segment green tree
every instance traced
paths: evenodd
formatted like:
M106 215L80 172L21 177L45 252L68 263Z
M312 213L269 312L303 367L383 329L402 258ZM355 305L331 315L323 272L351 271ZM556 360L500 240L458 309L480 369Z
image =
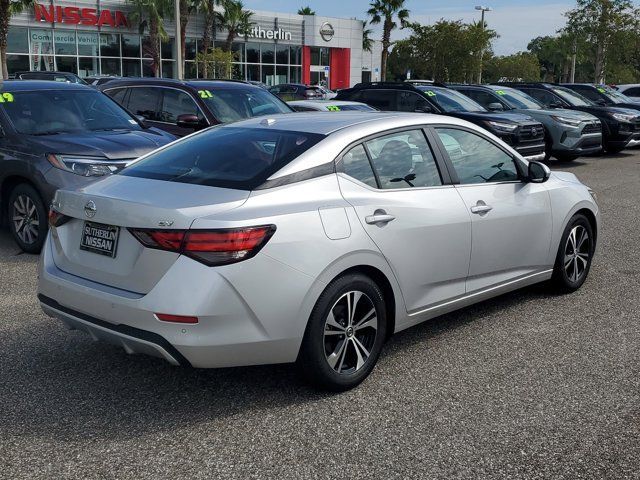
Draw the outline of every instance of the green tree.
M174 4L172 0L126 0L133 7L133 11L130 16L131 21L138 24L140 34L143 34L148 28L149 34L149 44L148 49L145 53L149 54L153 60L152 67L153 75L157 77L160 70L160 40L166 39L167 35L164 26L164 18L172 16Z
M205 2L205 0L180 0L179 6L180 10L180 40L181 56L184 68L186 48L186 31L190 15L200 9Z
M638 25L636 18L638 13L633 4L630 0L577 0L576 8L566 13L568 21L565 32L570 35L583 40L589 47L593 64L593 82L598 83L604 83L607 70L607 63L611 50L616 46L620 46L626 34L637 29Z
M32 0L0 0L0 59L2 71L2 79L8 79L7 60L6 54L7 48L7 39L10 19L12 15L22 12L26 8L32 6L35 2Z
M251 29L253 24L252 20L253 12L245 9L242 0L223 0L222 4L224 9L224 13L216 12L216 21L218 22L219 28L227 32L227 37L224 45L223 50L228 52L232 50L233 42L238 35L247 35Z
M211 78L224 79L229 79L233 78L233 64L235 57L233 52L229 51L225 51L220 48L212 48L206 51L198 52L196 55L196 64L201 71L206 71L211 74Z
M299 15L315 15L315 11L313 11L309 6L305 6L307 7L300 8L297 13Z
M206 52L215 47L215 36L217 31L216 20L217 17L215 7L222 4L222 0L203 0L203 1L200 7L204 13L205 19L202 41L202 51ZM209 78L208 71L208 63L204 62L201 70L203 78Z
M382 23L383 27L382 42L381 67L381 79L385 81L387 70L387 62L389 55L389 49L391 45L391 35L392 31L398 28L397 19L400 23L400 29L408 25L409 10L404 7L405 0L376 0L370 3L368 14L371 18L370 23L376 25Z
M488 82L505 81L539 81L541 70L538 58L535 54L528 52L520 52L507 56L502 56L494 57L487 61L485 65L485 77Z
M362 48L364 51L371 52L372 48L373 48L374 42L372 38L373 30L370 28L368 28L368 22L363 20L363 29Z

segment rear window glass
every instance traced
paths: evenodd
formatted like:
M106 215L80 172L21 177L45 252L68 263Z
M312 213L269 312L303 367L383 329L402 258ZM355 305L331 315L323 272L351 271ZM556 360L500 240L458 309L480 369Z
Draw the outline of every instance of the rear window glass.
M259 186L270 176L322 140L325 135L258 128L216 127L186 138L152 154L122 171L122 175L176 182L246 190L251 190Z

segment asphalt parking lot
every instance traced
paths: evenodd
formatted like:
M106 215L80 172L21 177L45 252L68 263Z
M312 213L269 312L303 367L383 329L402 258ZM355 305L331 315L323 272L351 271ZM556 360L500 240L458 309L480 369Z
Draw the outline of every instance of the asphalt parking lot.
M640 151L609 157L595 157L551 167L571 171L597 191L603 217L598 253L588 281L577 294L553 297L538 285L443 317L398 334L387 345L373 376L357 389L340 395L313 392L299 379L292 365L203 371L175 368L153 358L129 356L116 347L93 343L88 336L67 330L43 314L35 301L37 256L19 254L6 231L0 231L0 478L427 478L620 479L640 477Z

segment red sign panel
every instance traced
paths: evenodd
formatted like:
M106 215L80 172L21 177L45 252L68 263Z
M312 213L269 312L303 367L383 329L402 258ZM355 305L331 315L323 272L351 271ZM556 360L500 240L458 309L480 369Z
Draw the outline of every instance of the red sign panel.
M129 24L126 15L121 11L117 10L113 11L106 9L99 11L94 8L62 7L60 6L46 6L36 3L34 5L36 21L52 23L61 23L73 25L98 26L107 25L113 27L123 27L128 28Z

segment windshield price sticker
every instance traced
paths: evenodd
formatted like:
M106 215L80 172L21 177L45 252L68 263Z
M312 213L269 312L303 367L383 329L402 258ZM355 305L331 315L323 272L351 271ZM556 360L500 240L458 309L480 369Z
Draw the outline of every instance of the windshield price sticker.
M0 95L0 103L9 103L14 102L14 98L13 94L9 93L10 92L6 92L1 94Z
M436 93L430 90L426 92L427 95L431 97L435 97L436 95Z
M331 105L326 107L328 111L341 111L341 110L339 106L338 106Z
M201 98L204 99L213 98L213 94L208 90L199 90L198 92Z
M605 88L601 87L598 87L597 90L601 93L606 93L606 92Z
M497 89L496 94L501 95L501 96L506 95L506 92L503 90L498 90Z

